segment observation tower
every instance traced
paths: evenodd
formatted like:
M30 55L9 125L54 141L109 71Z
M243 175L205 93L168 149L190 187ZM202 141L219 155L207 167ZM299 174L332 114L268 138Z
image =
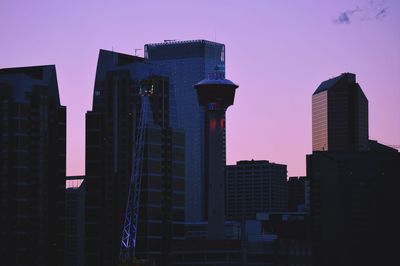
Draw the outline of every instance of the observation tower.
M197 93L199 104L204 107L205 115L205 141L204 145L205 155L205 182L206 216L208 220L208 239L224 239L225 208L224 203L225 199L224 194L224 185L226 158L225 133L225 113L228 107L234 104L235 91L239 87L231 81L224 78L224 72L216 68L214 72L210 74L208 79L205 79L194 85Z

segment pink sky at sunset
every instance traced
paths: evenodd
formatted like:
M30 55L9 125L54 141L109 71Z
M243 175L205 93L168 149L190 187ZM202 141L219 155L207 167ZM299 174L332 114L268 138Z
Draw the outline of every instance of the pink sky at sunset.
M91 109L95 73L99 49L106 49L131 54L146 43L161 42L165 39L176 39L180 40L201 39L215 40L226 45L226 77L239 85L234 105L227 110L227 163L232 164L239 160L260 159L287 164L289 175L305 175L305 155L311 153L311 95L321 82L345 72L356 73L358 82L369 100L369 136L385 144L400 145L400 1L393 0L381 1L348 0L316 1L307 0L291 1L177 1L127 1L39 1L0 0L0 68L49 64L56 64L61 101L67 108L67 175L84 175L85 162L85 112ZM337 19L346 17L350 20L339 23ZM143 49L137 53L143 57Z

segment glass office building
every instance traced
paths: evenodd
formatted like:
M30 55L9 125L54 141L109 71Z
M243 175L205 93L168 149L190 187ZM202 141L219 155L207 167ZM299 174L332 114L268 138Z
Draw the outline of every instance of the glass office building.
M368 101L361 88L356 81L356 75L351 73L344 73L339 76L322 82L312 96L312 139L313 151L359 151L368 149Z
M145 44L145 57L150 61L164 66L169 72L171 87L175 93L179 127L184 129L186 146L185 157L185 217L187 221L197 221L205 219L204 180L204 113L198 103L196 92L192 86L207 77L217 66L225 72L225 45L205 40L194 40L192 41L164 41L163 43Z

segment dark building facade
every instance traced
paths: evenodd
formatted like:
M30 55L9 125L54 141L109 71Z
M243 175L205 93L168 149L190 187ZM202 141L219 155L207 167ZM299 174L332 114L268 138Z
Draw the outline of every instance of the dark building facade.
M262 160L258 161L252 160L250 161L238 161L236 165L228 165L226 177L226 213L227 219L239 220L240 221L244 218L255 218L257 212L275 211L287 211L287 165L271 163L268 161Z
M245 230L246 248L242 250L246 256L247 265L285 265L289 266L294 265L305 265L309 266L314 265L313 258L313 243L309 236L309 217L307 213L301 212L267 212L265 213L257 213L256 220L245 220Z
M186 144L185 157L185 209L186 221L197 221L206 220L207 215L205 189L205 152L204 148L205 138L204 128L205 122L204 112L198 102L196 92L193 88L193 85L206 78L214 69L216 65L225 70L225 47L223 44L202 40L194 40L190 41L166 41L163 43L145 44L145 58L153 62L166 67L169 71L170 82L171 86L175 93L179 127L185 129L185 140Z
M139 92L143 86L150 86L152 94L149 98L151 110L145 132L143 166L136 254L136 258L154 261L159 265L169 262L171 241L182 239L184 235L184 138L183 132L174 127L176 116L172 114L173 94L169 85L169 80L162 68L147 62L142 58L108 51L100 50L95 81L92 111L87 112L86 123L85 237L85 265L117 265L121 243L122 231L128 196L127 194L132 170L132 158L135 142L136 127L140 112L141 99Z
M65 209L66 213L65 218L65 265L72 266L84 266L84 211L85 210L84 201L85 192L84 185L84 176L66 176Z
M60 104L55 65L50 65L40 66L0 69L0 152L0 256L2 265L63 265L64 259L64 215L66 156L66 108Z
M310 178L311 186L311 208L310 212L312 233L315 241L317 265L389 265L396 253L393 243L397 240L395 235L399 222L398 215L393 214L396 208L398 193L398 178L400 174L400 153L391 151L387 152L365 151L367 152L315 152L307 157L307 174Z
M174 256L172 265L202 265L206 266L217 265L232 265L236 266L243 265L241 255L241 240L211 240L191 239L190 241L186 241L175 243L173 247L174 252Z
M308 212L310 205L310 187L309 178L305 176L299 177L289 177L287 182L288 190L288 212Z
M312 151L359 151L368 149L368 101L356 80L356 75L351 73L344 73L337 77L322 82L312 96Z

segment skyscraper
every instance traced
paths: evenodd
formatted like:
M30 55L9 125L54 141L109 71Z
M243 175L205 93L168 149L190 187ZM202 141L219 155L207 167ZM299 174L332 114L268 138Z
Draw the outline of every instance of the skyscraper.
M339 76L328 80L321 83L312 96L312 147L313 151L321 151L325 150L334 151L359 151L368 149L368 101L356 80L356 75L351 73L344 73Z
M0 69L0 208L0 265L63 265L64 259L64 212L66 160L66 108L60 104L55 65L38 66Z
M397 238L394 233L397 229L399 221L398 215L392 215L398 192L398 176L400 176L400 153L396 150L368 139L368 112L367 99L359 86L355 81L355 75L347 73L336 78L323 82L313 96L313 153L307 156L307 176L310 180L310 212L312 235L315 244L316 264L325 266L366 265L386 265L391 263L396 256L395 249L391 243L395 242Z
M121 242L123 225L128 196L128 190L132 169L132 162L137 124L141 108L141 100L139 92L143 86L150 86L153 95L149 96L150 108L144 143L143 170L141 185L139 219L136 252L137 258L155 261L159 266L169 262L171 241L184 238L184 133L173 125L176 118L172 113L173 97L169 83L169 79L161 67L147 62L143 58L104 50L100 50L95 81L92 111L88 111L86 117L86 131L85 228L85 265L117 265Z
M225 45L204 40L194 40L192 41L166 41L162 43L149 44L145 45L145 57L151 61L166 67L169 71L171 85L176 95L177 110L180 127L185 129L185 141L186 145L185 158L185 213L187 221L197 221L204 220L206 216L205 197L205 174L204 170L205 166L204 147L205 140L204 129L205 120L203 111L198 102L196 93L193 89L193 85L207 77L209 73L213 71L216 65L225 70Z
M208 239L225 239L224 229L225 215L225 169L226 159L225 130L225 114L228 107L233 105L235 93L238 86L231 81L224 78L224 73L216 69L214 73L210 73L209 79L205 79L194 85L197 93L199 104L205 107L205 148L205 187L206 195L205 195L208 225Z
M251 219L255 219L257 212L282 212L287 211L287 185L286 181L287 175L287 166L282 164L270 163L269 161L261 160L256 161L253 160L249 161L239 161L234 165L227 165L226 183L226 211L227 219L237 220L242 221L243 218Z

